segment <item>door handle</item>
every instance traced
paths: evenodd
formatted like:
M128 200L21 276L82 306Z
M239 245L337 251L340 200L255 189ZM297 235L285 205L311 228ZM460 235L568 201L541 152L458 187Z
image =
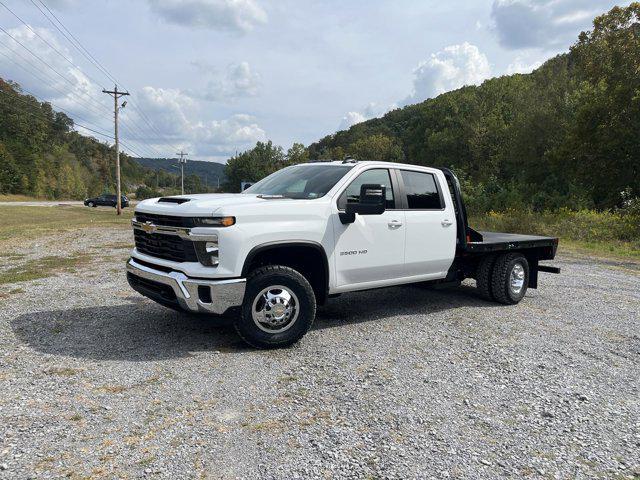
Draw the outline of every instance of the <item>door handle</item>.
M448 227L452 225L454 223L447 219L443 219L441 223L443 227Z
M393 220L389 222L388 223L388 227L391 228L398 228L402 226L402 222L401 222L397 220Z

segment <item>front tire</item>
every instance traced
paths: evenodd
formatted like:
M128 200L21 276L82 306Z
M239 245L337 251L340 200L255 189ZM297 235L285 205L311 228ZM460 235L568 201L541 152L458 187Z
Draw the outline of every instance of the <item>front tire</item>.
M95 205L93 202L88 202L87 206L92 208L96 206Z
M304 276L290 267L274 265L258 268L249 277L240 316L235 323L235 328L242 339L251 346L258 348L280 348L292 345L305 335L312 325L315 318L316 308L316 300L312 287Z
M529 266L527 260L522 254L516 253L499 255L494 265L491 282L491 289L493 297L497 302L509 305L518 304L524 297L526 293L529 281Z

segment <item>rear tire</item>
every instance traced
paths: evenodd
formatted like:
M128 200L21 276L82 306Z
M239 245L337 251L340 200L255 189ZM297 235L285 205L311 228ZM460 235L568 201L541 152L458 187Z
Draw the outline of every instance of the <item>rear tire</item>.
M497 258L496 255L491 254L482 258L477 267L476 274L476 287L480 297L488 301L494 300L492 289L492 279L493 269Z
M504 304L511 305L519 303L525 295L527 290L529 279L529 266L527 260L522 254L516 253L500 255L497 259L493 268L491 285L491 289L494 299L498 302Z
M316 300L312 287L304 276L292 268L276 265L260 267L249 276L240 315L234 324L239 336L248 344L256 348L280 348L292 345L304 336L313 324L316 311Z

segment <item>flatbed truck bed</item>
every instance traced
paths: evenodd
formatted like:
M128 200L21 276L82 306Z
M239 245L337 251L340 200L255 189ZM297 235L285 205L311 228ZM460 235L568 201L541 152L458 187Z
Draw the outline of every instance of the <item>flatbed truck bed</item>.
M526 257L529 267L528 288L538 288L538 272L559 273L561 268L538 264L543 260L551 260L555 258L559 240L555 237L484 231L477 231L469 226L466 208L463 200L459 183L452 171L446 168L440 168L445 175L454 204L457 223L457 240L456 257L449 271L444 283L453 283L469 277L478 279L481 272L492 267L493 263L498 256L511 253L517 253Z
M480 231L476 232L481 236L481 240L468 242L466 244L466 249L468 252L481 253L527 249L535 248L538 249L551 249L554 254L558 244L558 239L553 237L495 232ZM549 259L554 258L551 255Z

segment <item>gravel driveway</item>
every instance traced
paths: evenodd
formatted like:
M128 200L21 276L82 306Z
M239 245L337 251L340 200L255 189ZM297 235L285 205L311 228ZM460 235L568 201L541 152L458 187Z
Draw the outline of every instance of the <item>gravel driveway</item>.
M543 275L540 290L531 290L520 306L508 307L487 303L474 296L473 281L453 290L437 291L406 287L344 295L321 308L314 328L298 345L283 351L252 351L242 344L227 322L177 314L146 300L129 289L123 274L129 231L84 231L22 245L16 252L60 255L81 252L95 259L75 272L21 284L4 285L5 297L0 303L0 478L336 478L640 478L640 279L638 267L600 263L581 257L559 257L563 275Z

